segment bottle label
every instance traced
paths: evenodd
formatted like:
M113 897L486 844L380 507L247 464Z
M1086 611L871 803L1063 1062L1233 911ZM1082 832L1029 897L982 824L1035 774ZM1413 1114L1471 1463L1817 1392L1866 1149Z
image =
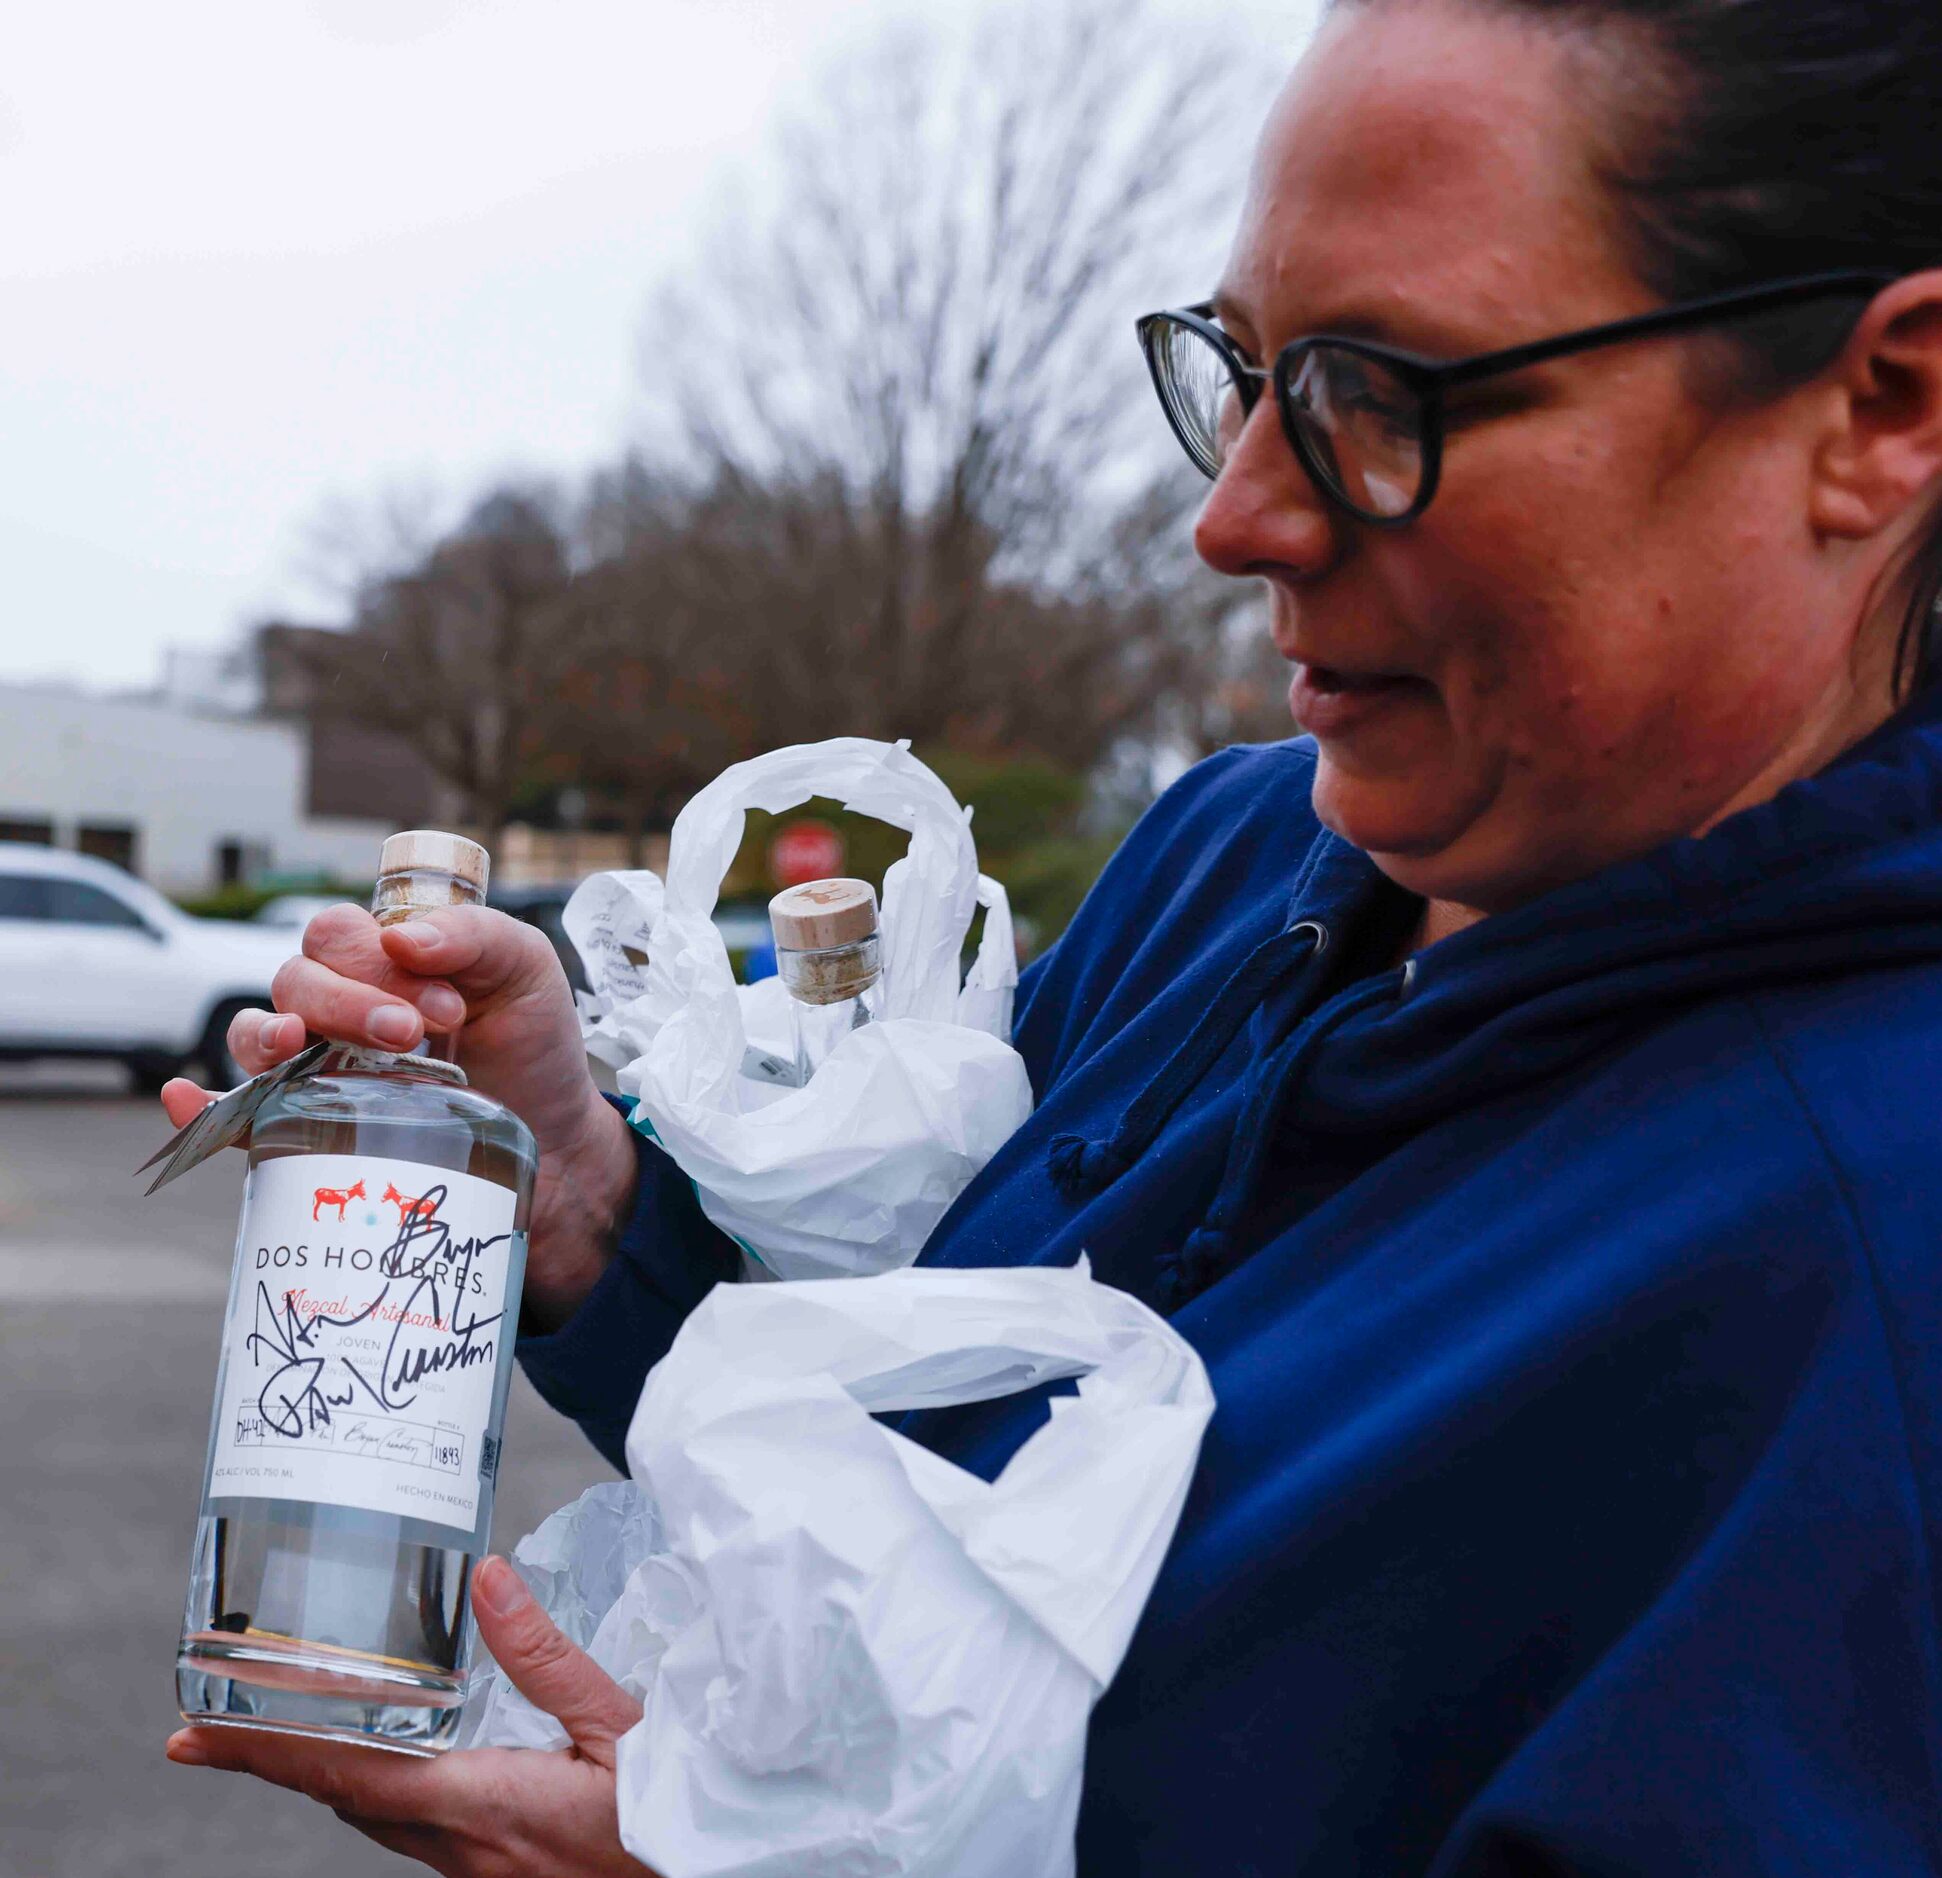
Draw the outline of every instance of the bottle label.
M492 1478L499 1430L492 1425L496 1384L516 1322L514 1193L473 1175L375 1156L324 1154L267 1159L251 1169L225 1338L225 1360L208 1494L313 1501L433 1521L470 1533L476 1528L482 1481Z

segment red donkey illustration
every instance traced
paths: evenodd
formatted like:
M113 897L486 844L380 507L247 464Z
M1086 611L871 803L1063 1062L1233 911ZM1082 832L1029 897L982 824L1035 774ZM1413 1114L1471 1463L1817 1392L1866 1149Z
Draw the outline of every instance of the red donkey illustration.
M323 1206L331 1206L337 1209L339 1223L343 1223L346 1207L351 1200L365 1197L365 1187L362 1178L356 1184L345 1190L322 1188L314 1190L313 1221L318 1220Z
M393 1184L388 1183L380 1203L393 1203L399 1207L399 1221L401 1228L409 1219L435 1217L437 1208L436 1199L426 1197L414 1198L401 1194Z

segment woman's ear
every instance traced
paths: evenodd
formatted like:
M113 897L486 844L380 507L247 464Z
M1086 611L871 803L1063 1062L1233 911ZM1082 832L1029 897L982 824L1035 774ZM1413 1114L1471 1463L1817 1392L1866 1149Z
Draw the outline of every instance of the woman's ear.
M1880 294L1864 315L1835 367L1837 396L1830 407L1829 425L1813 467L1812 523L1820 535L1861 541L1888 533L1904 522L1912 527L1931 513L1942 484L1942 269L1905 277Z

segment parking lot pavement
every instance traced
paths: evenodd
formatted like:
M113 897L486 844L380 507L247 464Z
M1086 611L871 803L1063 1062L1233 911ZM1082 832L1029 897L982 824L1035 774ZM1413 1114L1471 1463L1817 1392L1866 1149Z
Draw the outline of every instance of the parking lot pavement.
M172 1676L240 1189L241 1156L223 1155L146 1201L132 1171L169 1133L157 1103L131 1098L118 1068L0 1068L0 1503L10 1514L0 1530L0 1878L358 1878L422 1868L380 1850L314 1804L240 1778L167 1764L161 1745L176 1722ZM552 1415L519 1376L509 1414L494 1536L500 1550L609 1470L571 1425Z

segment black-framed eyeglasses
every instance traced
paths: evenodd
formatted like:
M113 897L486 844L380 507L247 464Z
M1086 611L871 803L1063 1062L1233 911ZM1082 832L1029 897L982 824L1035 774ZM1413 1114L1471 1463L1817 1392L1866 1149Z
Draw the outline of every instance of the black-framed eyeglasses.
M1138 336L1168 421L1191 459L1210 478L1216 478L1265 386L1272 386L1287 438L1315 484L1351 515L1374 526L1399 527L1424 512L1437 491L1444 453L1447 396L1452 390L1559 358L1845 293L1871 297L1900 277L1891 271L1846 270L1793 278L1702 298L1530 343L1443 362L1360 337L1322 333L1301 336L1282 348L1271 368L1250 365L1214 321L1212 303L1150 314L1137 321Z

